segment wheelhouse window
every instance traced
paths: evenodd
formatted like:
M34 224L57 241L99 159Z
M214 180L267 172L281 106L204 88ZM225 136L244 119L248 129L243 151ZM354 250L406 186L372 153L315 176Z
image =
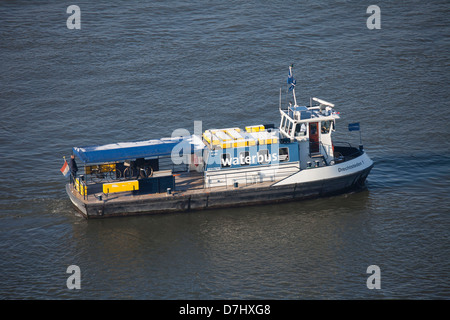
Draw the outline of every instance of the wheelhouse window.
M279 161L282 162L289 161L289 148L285 147L279 149Z
M285 130L286 121L286 117L284 116L282 116L281 127L280 125L281 129Z
M307 125L306 127L305 123L297 123L295 129L295 136L304 136L306 135L306 131Z
M325 121L321 122L321 133L326 134L328 134L330 131L332 127L333 123L330 119L329 121Z
M259 150L257 154L258 154L258 163L262 164L266 164L270 162L269 153L267 149L263 149L265 150Z
M231 157L229 153L224 153L223 155L222 153L221 160L221 167L223 168L232 166L231 165Z
M287 127L287 128L286 132L290 135L291 135L294 125L294 123L292 121L288 120Z
M240 165L242 166L249 165L250 163L250 155L249 151L244 151L239 153L239 157Z

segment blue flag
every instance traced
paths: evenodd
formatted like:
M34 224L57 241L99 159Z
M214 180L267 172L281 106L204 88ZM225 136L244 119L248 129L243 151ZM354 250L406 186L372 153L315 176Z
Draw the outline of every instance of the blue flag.
M293 77L292 71L291 71L292 69L292 65L289 69L288 80L287 78L287 83L291 85L289 89L290 90L294 89L296 84L296 81Z
M352 123L348 125L348 130L351 131L359 131L360 129L360 124L358 123Z

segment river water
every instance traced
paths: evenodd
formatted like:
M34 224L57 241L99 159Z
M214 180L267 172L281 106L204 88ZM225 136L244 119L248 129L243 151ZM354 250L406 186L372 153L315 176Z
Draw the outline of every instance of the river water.
M126 1L75 1L81 12L81 29L67 29L68 4L55 1L1 1L0 6L0 299L426 299L448 299L450 295L450 196L449 25L450 7L447 1L386 1L375 3L364 1ZM337 124L335 139L359 144L359 132L348 132L347 123L360 122L363 144L375 164L363 191L316 200L244 208L88 221L79 216L64 191L66 181L59 170L72 147L169 137L174 129L184 128L192 132L195 120L202 121L203 129L279 122L278 104L280 87L285 95L288 66L293 63L299 104L307 104L313 95L334 103L342 118ZM375 4L381 9L381 29L368 29L368 6ZM368 266L378 265L381 277L381 289L367 289ZM77 265L81 272L81 289L67 289L69 265Z

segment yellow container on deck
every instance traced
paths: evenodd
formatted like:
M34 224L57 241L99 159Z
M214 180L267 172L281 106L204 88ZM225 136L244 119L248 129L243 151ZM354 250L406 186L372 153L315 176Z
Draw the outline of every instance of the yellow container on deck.
M221 142L221 143L216 145L220 146L223 149L231 148L232 147L232 143L230 142Z
M232 146L236 148L237 147L245 147L247 144L245 140L241 139L242 140L237 140L233 142Z
M258 131L260 132L256 132L252 133L253 138L258 141L259 144L261 145L274 144L278 143L278 137L275 135L269 132L265 131Z
M214 131L215 133L216 131L207 130L203 133L203 137L208 143L213 144L217 144L219 143L219 139L214 135Z
M134 180L130 181L118 182L108 183L104 183L103 186L103 193L108 194L108 193L121 192L139 190L139 184L138 180Z
M222 129L224 132L232 136L234 135L234 132L240 133L241 129L237 127L233 128L230 128Z
M224 141L228 141L232 140L232 136L231 138L225 131L217 131L215 134L215 135L219 140Z
M264 131L265 129L264 125L257 125L255 126L249 126L245 127L247 133L248 132L257 132Z

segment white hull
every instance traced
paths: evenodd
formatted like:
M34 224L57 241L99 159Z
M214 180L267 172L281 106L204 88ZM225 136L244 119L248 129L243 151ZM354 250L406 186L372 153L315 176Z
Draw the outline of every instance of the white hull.
M278 186L294 184L298 184L318 181L339 178L343 177L347 175L351 175L369 168L373 165L373 161L368 157L366 153L363 153L362 155L351 160L335 165L309 169L302 170L284 179L273 184L273 186Z

